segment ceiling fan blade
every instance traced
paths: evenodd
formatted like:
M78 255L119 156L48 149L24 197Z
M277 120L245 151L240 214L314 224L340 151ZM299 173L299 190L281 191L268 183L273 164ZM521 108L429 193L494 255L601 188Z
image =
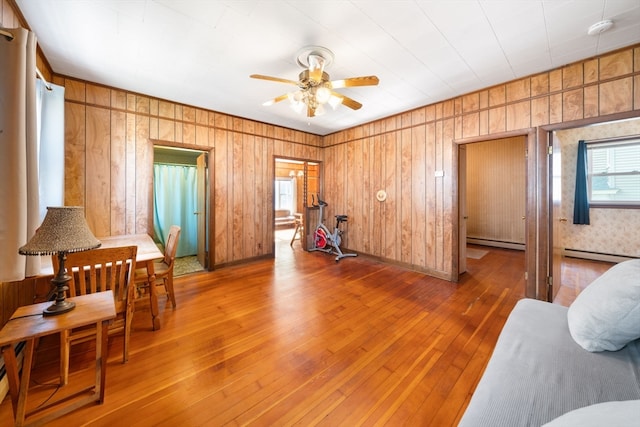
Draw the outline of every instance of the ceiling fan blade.
M256 74L253 74L249 76L252 78L259 79L277 82L298 86L298 82L292 80L275 77Z
M354 110L359 110L362 106L362 104L344 95L337 92L332 91L331 94L336 97L340 98L342 102L342 104Z
M375 76L363 76L361 77L354 77L341 80L336 80L330 82L332 88L334 89L347 87L366 86L371 86L379 84L379 79Z
M284 94L277 97L267 101L263 103L263 106L270 106L276 103L284 100L288 98L289 94Z

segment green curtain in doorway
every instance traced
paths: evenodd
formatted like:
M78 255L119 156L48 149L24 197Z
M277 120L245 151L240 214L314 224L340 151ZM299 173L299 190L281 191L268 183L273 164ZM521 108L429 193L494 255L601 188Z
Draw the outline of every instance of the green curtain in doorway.
M164 243L169 232L170 226L175 224L181 227L181 234L178 244L176 257L183 257L197 254L197 222L195 213L197 209L196 188L196 166L189 166L154 163L154 228L155 236L158 242Z

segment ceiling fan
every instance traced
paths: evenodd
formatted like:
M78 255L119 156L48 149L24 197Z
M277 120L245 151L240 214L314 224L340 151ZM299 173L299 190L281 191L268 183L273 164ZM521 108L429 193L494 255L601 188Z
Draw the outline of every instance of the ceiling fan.
M297 86L298 89L267 101L262 105L269 106L288 98L295 110L301 112L305 110L307 117L321 116L325 111L324 104L329 104L333 109L342 104L354 110L361 108L362 104L334 90L347 87L378 85L379 79L375 76L363 76L331 81L329 75L325 70L333 61L333 54L329 49L319 46L309 46L299 50L296 58L298 65L306 69L299 74L298 81L256 74L249 75L252 78L273 81Z

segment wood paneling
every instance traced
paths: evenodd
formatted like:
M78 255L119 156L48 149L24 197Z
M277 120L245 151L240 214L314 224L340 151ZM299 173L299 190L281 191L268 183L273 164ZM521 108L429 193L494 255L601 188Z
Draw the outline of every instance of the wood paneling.
M216 266L272 255L272 199L273 155L299 157L317 161L322 161L321 138L303 133L152 98L58 76L58 82L69 88L66 99L66 203L85 206L88 223L96 235L113 235L144 232L152 234L152 186L153 140L161 139L173 145L189 147L209 147L214 149L213 211L215 228L212 246ZM290 140L275 139L274 135L287 136Z
M85 150L86 168L85 183L86 187L85 196L86 203L85 208L85 215L89 226L96 236L101 236L111 235L110 221L111 217L111 172L112 164L116 170L120 167L119 159L112 159L110 150L111 144L110 113L109 109L88 106L86 110L86 141ZM104 215L105 211L110 215Z
M526 185L525 142L524 137L515 137L466 145L467 161L467 174L470 178L467 184L467 236L471 238L494 241L525 244L525 223L522 218L526 213Z
M86 108L84 104L65 104L65 111L65 204L72 206L85 206L85 159L84 155L86 135L86 120L85 116Z
M126 210L127 200L126 195L127 185L127 155L126 132L127 126L126 113L122 111L111 111L111 138L110 142L111 154L111 167L110 171L111 177L110 197L111 214L110 223L111 233L115 235L126 234Z
M612 114L640 111L640 47L635 46L547 72L509 82L322 137L137 94L56 75L52 81L65 86L66 107L65 116L66 159L65 203L87 207L87 220L98 234L152 232L152 139L160 138L174 144L213 148L214 267L273 255L271 204L272 200L273 156L300 158L323 161L324 197L329 203L327 219L340 212L349 215L344 242L345 248L373 255L441 277L458 280L454 267L457 205L455 188L453 143L464 138L484 137L491 139L505 132L525 131L532 127L602 117ZM16 16L7 0L0 0L2 4L2 22L6 27L18 24ZM385 189L390 196L382 206L374 199L378 189ZM435 171L443 172L441 177L434 177Z
M505 133L529 133L529 129L550 124L576 122L622 113L640 112L640 49L636 46L500 85L323 137L326 169L325 182L328 202L347 200L345 213L349 215L349 249L374 255L438 276L456 280L455 259L457 202L454 198L456 178L451 175L454 170L453 142L461 140L484 137L488 140L504 137ZM378 189L370 179L377 174L385 176L384 185L389 197L385 203L385 216L379 220L375 210L367 211ZM373 248L379 240L377 229L380 225L386 229L380 245L385 249L381 252ZM536 187L540 181L532 180L532 194L540 194L545 190ZM546 158L539 158L529 169L534 173ZM386 158L384 163L362 161L364 155L368 159ZM347 175L347 187L340 193L341 181ZM393 202L395 207L394 215L387 212ZM435 171L442 171L443 177L434 178ZM338 150L346 150L346 157L339 155ZM371 140L385 143L367 144ZM371 218L379 223L371 224Z

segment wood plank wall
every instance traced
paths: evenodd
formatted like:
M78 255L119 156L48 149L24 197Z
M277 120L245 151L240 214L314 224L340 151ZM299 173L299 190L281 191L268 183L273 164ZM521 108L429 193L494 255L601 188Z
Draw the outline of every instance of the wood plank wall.
M73 79L56 76L55 82L65 86L66 153L65 204L85 206L87 221L96 235L103 236L136 233L152 233L152 178L153 144L157 143L180 147L213 150L213 209L215 229L213 246L215 267L272 254L274 156L321 160L321 138L317 136L128 92Z
M478 143L468 144L466 160L467 174L471 178L467 183L467 237L484 240L498 244L502 242L520 244L525 244L526 186L526 149L524 136L508 138Z
M457 171L457 142L484 137L488 140L503 137L507 134L547 125L602 118L619 113L640 111L640 47L634 46L529 77L509 82L336 133L324 137L325 163L324 187L330 214L344 213L349 215L348 231L345 237L345 245L350 249L374 255L391 262L403 264L439 277L456 280L456 247L457 231L454 227L457 210L457 177L452 175ZM379 189L387 190L387 200L381 204L374 197ZM533 169L529 178L536 177Z
M273 254L272 228L273 156L323 161L323 196L329 203L327 219L336 214L349 214L344 241L344 247L454 281L457 231L453 229L457 212L456 193L456 142L483 136L489 139L504 137L504 133L552 124L598 118L618 113L640 111L640 46L633 46L622 50L413 110L323 137L247 120L151 97L57 76L52 80L66 87L66 203L86 206L88 221L97 235L109 235L151 231L151 197L152 141L214 150L214 235L215 267ZM11 1L1 0L3 26L15 26L19 22ZM389 194L385 202L378 202L374 196L382 188Z

